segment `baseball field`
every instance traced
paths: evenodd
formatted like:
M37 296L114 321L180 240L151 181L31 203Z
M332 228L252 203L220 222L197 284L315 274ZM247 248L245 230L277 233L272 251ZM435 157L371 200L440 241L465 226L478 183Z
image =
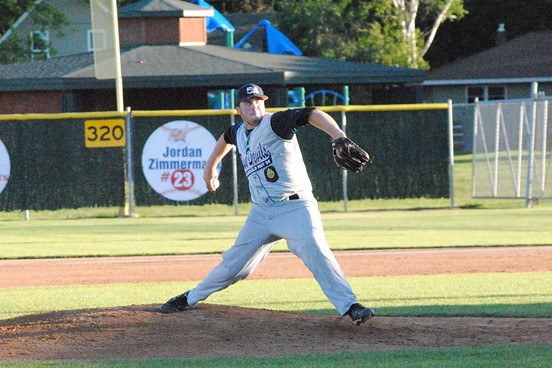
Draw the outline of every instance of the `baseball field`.
M463 191L461 178L456 209L447 208L447 199L351 201L348 213L340 212L341 203L321 203L327 238L361 303L376 308L377 316L359 328L337 315L301 261L287 252L283 241L251 277L211 297L196 309L167 316L156 311L159 304L197 284L220 259L220 252L230 246L245 218L246 204L235 217L231 208L182 206L173 208L138 208L139 219L116 218L117 209L84 209L30 214L30 221L25 221L21 213L0 213L0 366L15 367L77 366L82 367L262 367L549 367L552 357L552 206L545 202L528 209L517 201L488 201L469 198Z

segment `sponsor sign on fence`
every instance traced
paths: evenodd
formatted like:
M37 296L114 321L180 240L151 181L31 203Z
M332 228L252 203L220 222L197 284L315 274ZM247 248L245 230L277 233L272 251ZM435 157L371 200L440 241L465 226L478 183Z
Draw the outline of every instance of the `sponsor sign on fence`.
M203 180L203 172L208 158L214 148L216 141L212 134L205 128L191 121L180 120L167 123L155 130L147 140L143 150L142 159L142 165L144 176L151 187L165 198L177 201L187 201L192 200L206 193L208 190Z

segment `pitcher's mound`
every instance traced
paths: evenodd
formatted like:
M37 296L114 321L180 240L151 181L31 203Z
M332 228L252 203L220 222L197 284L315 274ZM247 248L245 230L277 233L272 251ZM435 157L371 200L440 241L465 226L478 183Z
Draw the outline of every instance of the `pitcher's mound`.
M261 357L353 351L370 351L426 347L471 346L493 344L552 344L552 319L478 318L376 317L359 327L353 326L350 320L336 315L321 315L283 312L204 304L200 304L199 308L174 314L162 314L157 311L158 305L134 306L101 309L53 312L21 317L0 321L0 334L2 342L0 360L64 360L176 358L183 359L240 356Z

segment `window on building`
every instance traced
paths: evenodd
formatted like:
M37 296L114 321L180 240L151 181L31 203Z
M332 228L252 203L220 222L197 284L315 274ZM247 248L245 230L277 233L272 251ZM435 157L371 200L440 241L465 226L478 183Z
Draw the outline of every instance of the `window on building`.
M506 99L506 90L505 86L476 86L472 87L467 87L467 103L474 103L477 97L479 101L502 100Z
M33 60L38 59L48 59L50 56L50 47L49 30L43 31L31 31L29 36L31 45L30 47L31 51L31 57Z
M87 33L87 37L88 51L98 51L105 50L106 48L106 35L104 30L88 30Z
M470 103L474 103L476 99L481 100L479 101L484 100L484 88L482 87L468 87L467 90L467 102Z
M491 87L487 87L487 100L502 100L506 99L506 95L505 88L504 86L489 86Z

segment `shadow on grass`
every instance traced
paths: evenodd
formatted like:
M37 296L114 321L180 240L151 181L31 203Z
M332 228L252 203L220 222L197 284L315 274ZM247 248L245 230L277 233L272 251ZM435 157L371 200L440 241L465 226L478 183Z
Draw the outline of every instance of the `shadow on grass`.
M511 318L552 318L552 303L514 304L497 304L475 305L438 305L398 307L377 307L377 303L374 305L366 305L375 308L377 316L388 317L432 317L488 317ZM331 309L321 309L319 310L308 310L307 313L320 314L336 314L335 310Z

